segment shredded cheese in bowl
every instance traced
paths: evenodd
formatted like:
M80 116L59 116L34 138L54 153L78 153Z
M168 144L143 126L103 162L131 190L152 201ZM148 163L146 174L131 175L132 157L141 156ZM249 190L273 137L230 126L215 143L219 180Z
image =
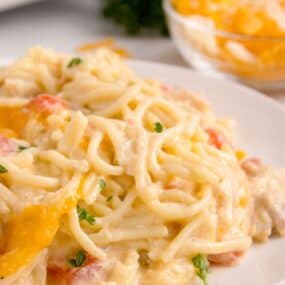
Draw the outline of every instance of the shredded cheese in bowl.
M165 10L168 17L171 33L178 47L186 59L192 64L198 68L202 68L206 66L225 75L229 75L253 86L265 90L282 88L282 81L284 81L285 67L284 46L285 48L285 5L283 0L260 0L222 1L216 0L194 1L187 1L165 0Z

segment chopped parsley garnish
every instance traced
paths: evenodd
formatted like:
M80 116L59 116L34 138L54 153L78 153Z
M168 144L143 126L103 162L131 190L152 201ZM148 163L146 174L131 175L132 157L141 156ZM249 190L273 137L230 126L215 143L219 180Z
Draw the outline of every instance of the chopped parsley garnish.
M108 202L112 200L113 196L109 196L109 198L108 196L106 201Z
M100 179L99 182L99 186L101 191L103 191L105 189L106 185L106 183L104 179Z
M71 68L78 65L82 63L84 61L80 58L78 57L74 57L76 58L70 59L72 60L68 63L67 68Z
M0 164L0 173L7 173L8 171L4 166Z
M203 281L204 285L208 285L208 279L209 267L209 263L207 259L204 255L200 254L198 254L192 258L192 262L196 270L196 275Z
M155 122L154 125L154 131L158 133L162 133L163 131L163 127L161 123L159 122Z
M84 263L86 259L86 255L84 251L83 250L79 250L76 255L76 258L72 259L69 259L68 262L70 266L75 267L81 267Z
M81 220L85 220L91 225L93 225L95 222L95 217L91 214L85 209L78 206L77 207L77 211L80 222Z
M30 147L21 145L19 147L18 145L18 150L21 151L28 149Z

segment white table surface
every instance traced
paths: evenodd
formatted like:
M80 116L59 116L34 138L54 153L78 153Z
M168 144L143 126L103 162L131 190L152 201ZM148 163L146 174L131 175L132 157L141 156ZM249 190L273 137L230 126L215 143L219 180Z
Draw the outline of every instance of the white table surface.
M105 21L100 14L100 8L102 0L44 0L41 2L8 11L0 12L0 58L14 57L23 54L27 48L36 45L41 45L45 47L51 47L61 51L72 51L81 44L91 41L95 41L108 36L114 36L118 44L131 52L136 58L185 66L186 65L170 39L161 37L157 35L143 34L138 37L130 38L123 35L121 29L109 21ZM276 99L285 105L285 94L273 96Z

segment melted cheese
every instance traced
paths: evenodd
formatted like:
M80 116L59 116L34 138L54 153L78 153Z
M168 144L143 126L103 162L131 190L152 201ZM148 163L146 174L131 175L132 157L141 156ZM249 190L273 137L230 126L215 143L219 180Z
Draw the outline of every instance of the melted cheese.
M18 134L14 131L8 128L0 128L0 135L1 135L7 138L18 138Z
M14 273L22 267L30 263L40 251L49 246L53 240L58 228L61 216L71 211L77 203L77 199L73 197L69 197L59 204L50 206L36 205L30 206L24 209L23 212L12 217L6 228L6 235L5 233L6 240L3 241L4 245L4 251L0 259L0 276L6 276ZM81 179L80 185L78 189L78 193L82 193L82 189L85 180Z
M68 197L58 204L52 204L51 206L39 205L33 205L26 208L20 213L12 217L6 226L5 240L2 240L3 247L4 249L0 258L0 276L7 276L13 274L22 267L30 263L40 251L47 247L51 244L58 229L60 218L65 214L70 212L76 205L79 198L83 194L83 190L86 179L86 174L81 179L76 195L72 197Z
M10 137L18 137L21 131L26 123L28 119L29 114L25 112L24 112L22 107L8 106L0 106L0 133L5 136Z
M41 250L49 246L53 239L57 230L60 216L60 212L57 207L53 206L48 207L46 206L34 205L26 208L23 212L18 215L15 215L10 221L7 226L7 234L5 235L6 239L4 242L5 248L4 254L0 258L0 276L6 276L14 273L23 266L31 262Z
M122 57L128 58L131 57L131 53L127 50L123 48L116 46L116 45L113 38L109 37L108 37L101 40L84 44L78 47L77 50L79 52L93 52L101 48L107 48L111 50L117 54Z

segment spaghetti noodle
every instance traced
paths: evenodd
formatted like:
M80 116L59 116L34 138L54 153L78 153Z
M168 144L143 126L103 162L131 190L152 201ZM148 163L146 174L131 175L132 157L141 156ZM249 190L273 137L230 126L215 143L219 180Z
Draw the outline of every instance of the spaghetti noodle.
M264 166L256 159L241 159L241 155L237 155L232 137L233 129L230 120L216 118L207 104L200 98L186 91L167 86L155 80L142 79L132 72L117 55L105 49L99 49L95 56L87 55L70 63L72 56L36 47L29 50L27 55L0 71L0 202L1 224L0 284L32 284L36 285L55 284L142 284L189 284L195 277L195 270L190 259L199 253L207 256L210 261L223 264L235 263L250 246L253 239L266 240L274 227L281 235L285 234L284 182L278 172Z

